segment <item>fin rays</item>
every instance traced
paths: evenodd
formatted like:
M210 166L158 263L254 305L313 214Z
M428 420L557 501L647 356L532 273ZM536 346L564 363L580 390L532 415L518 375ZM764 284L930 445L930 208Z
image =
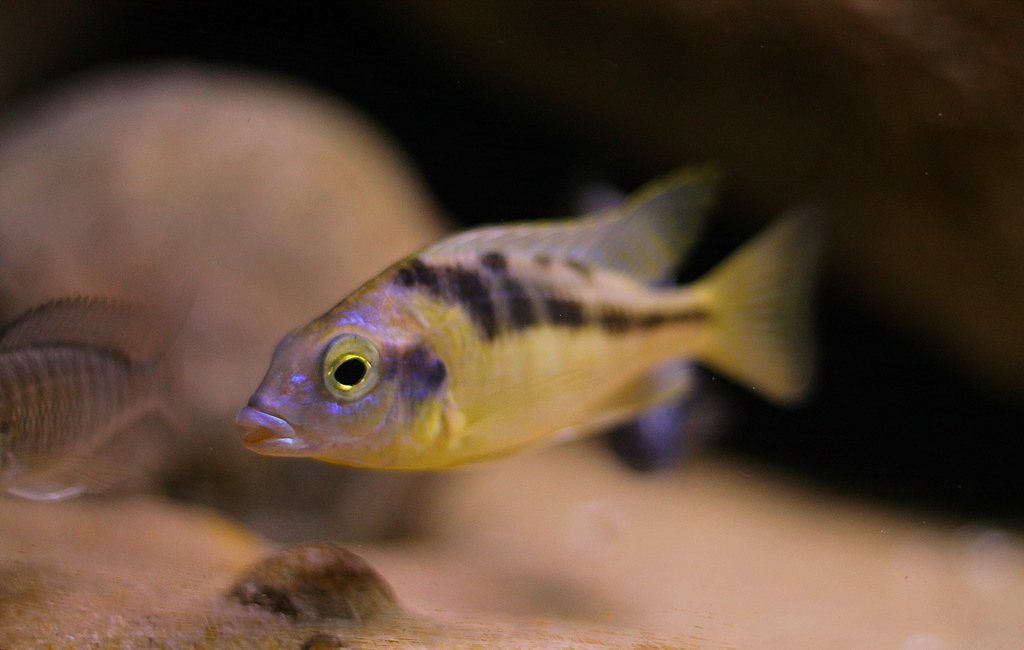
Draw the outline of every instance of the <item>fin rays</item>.
M710 345L699 357L701 361L778 402L793 403L800 401L810 389L814 365L811 304L816 269L821 246L821 235L816 214L811 208L802 208L785 215L767 230L728 258L694 286L712 313Z
M452 256L475 252L501 251L534 257L539 255L551 259L599 266L626 274L643 283L657 282L682 262L702 230L705 214L712 204L716 181L714 173L708 170L683 170L649 183L629 197L623 205L587 217L543 222L484 227L453 236L427 247L420 253L423 258Z

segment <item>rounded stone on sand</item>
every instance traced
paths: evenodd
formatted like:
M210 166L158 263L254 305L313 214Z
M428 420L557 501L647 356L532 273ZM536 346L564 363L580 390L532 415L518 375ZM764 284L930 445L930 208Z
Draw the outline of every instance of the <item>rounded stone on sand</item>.
M322 633L317 633L312 636L303 643L299 650L332 650L346 647L346 644L336 636Z
M359 556L336 544L330 543L306 543L287 547L255 563L237 581L226 595L246 605L253 605L268 611L303 620L315 620L337 618L362 622L383 615L397 613L399 609L394 591L377 571ZM338 647L313 643L315 636L306 642L312 648Z

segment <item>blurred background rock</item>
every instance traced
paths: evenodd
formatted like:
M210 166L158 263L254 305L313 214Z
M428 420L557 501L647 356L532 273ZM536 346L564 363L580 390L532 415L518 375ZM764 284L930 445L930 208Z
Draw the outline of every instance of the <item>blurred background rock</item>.
M228 510L274 538L361 537L392 533L411 516L397 510L422 480L411 474L370 474L314 462L280 463L242 449L233 418L265 373L270 352L285 332L319 314L393 260L435 238L443 231L437 210L408 163L378 127L354 109L277 79L207 68L159 66L147 69L118 68L35 99L9 114L0 144L0 288L9 317L44 301L66 295L116 296L162 307L172 319L187 320L170 355L176 371L182 430L171 432L164 468L154 476L171 495Z

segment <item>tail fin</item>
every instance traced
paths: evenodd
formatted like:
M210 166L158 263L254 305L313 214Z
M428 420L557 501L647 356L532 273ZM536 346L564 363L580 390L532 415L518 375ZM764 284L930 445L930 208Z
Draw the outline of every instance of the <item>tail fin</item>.
M699 354L699 361L779 403L793 404L805 397L811 385L815 359L812 328L811 302L821 243L820 222L814 209L809 207L798 209L782 217L767 230L743 246L698 282L694 288L711 314L711 329L706 347Z

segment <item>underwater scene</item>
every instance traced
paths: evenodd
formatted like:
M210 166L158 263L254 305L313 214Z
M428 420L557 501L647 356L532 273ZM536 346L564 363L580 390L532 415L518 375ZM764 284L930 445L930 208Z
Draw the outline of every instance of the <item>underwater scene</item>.
M1024 11L1014 2L796 2L437 0L269 3L52 0L0 4L0 650L135 649L519 648L965 650L1024 646L1024 157Z

